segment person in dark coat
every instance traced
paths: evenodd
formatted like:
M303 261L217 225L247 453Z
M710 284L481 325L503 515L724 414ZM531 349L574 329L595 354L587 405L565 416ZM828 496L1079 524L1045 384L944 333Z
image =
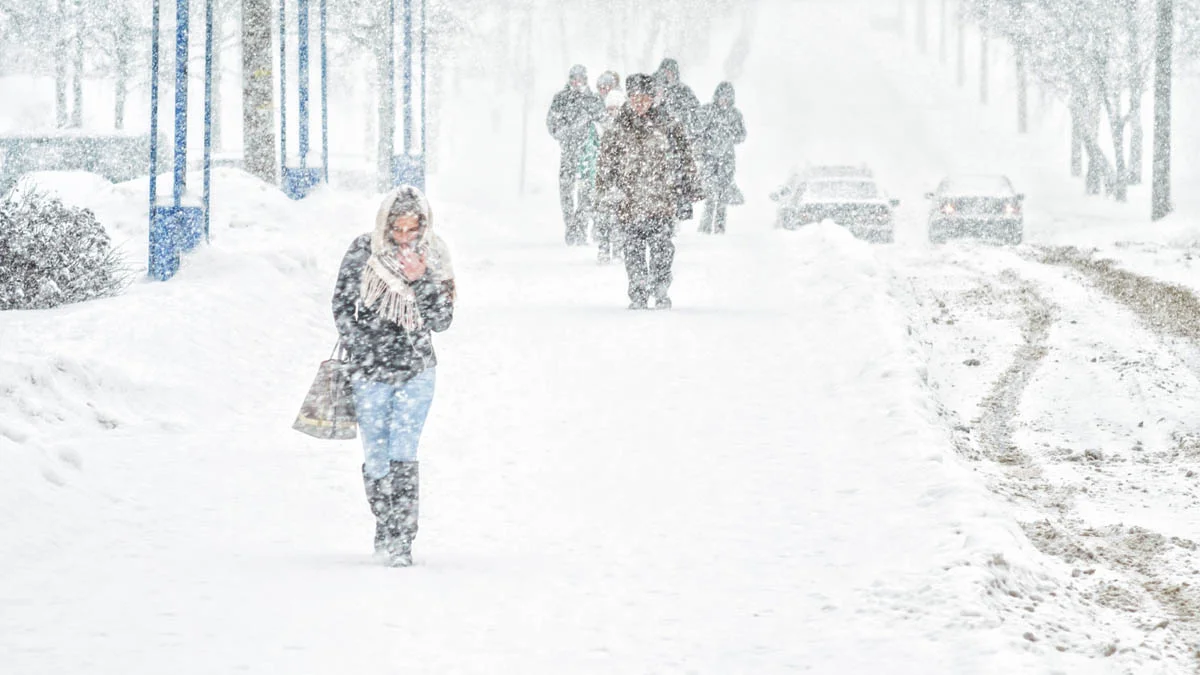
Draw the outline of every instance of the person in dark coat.
M659 108L670 115L681 125L690 142L694 142L698 131L697 116L701 103L691 88L682 82L678 62L671 58L666 58L661 63L655 74L656 102Z
M376 519L375 550L395 567L412 564L412 544L418 529L419 483L418 443L434 396L436 359L430 334L446 330L452 323L456 288L447 244L433 232L431 211L424 195L414 186L401 186L387 195L379 209L373 231L355 238L341 264L332 301L333 316L351 371L351 380L365 458L362 470L367 500Z
M698 141L698 117L700 102L691 88L682 82L678 62L671 58L664 58L654 76L654 80L656 107L679 123L690 145L694 150ZM691 202L683 201L678 206L678 219L686 221L693 219L693 207Z
M560 199L566 232L565 237L568 245L585 245L587 241L587 219L590 212L591 186L582 174L586 170L587 148L597 123L603 122L606 116L603 101L589 89L586 68L577 65L571 68L567 85L555 95L547 115L546 123L549 133L560 143L560 162L559 175Z
M628 100L609 131L602 138L597 177L597 188L600 198L617 205L618 223L624 234L624 255L631 309L646 309L652 296L657 309L670 309L669 293L675 249L672 239L680 203L696 201L701 197L693 158L684 129L672 117L654 106L654 85L651 75L637 74L627 77L626 86Z
M726 209L728 205L741 203L742 197L735 183L735 145L745 142L746 134L742 113L735 107L735 94L733 84L723 81L717 86L712 102L701 107L699 114L698 162L701 168L701 179L705 195L705 208L699 231L703 233L725 233Z
M615 258L620 258L622 241L617 223L617 204L595 198L593 202L595 218L594 233L598 249L598 262L605 265ZM605 103L606 119L598 125L602 133L611 129L626 101L625 93L620 87L620 75L610 70L601 74L596 83L596 90Z

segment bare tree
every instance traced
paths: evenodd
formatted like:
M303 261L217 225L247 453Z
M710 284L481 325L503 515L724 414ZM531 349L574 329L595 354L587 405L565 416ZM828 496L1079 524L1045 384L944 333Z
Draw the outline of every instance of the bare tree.
M147 67L149 52L149 17L136 10L128 0L117 0L103 5L92 3L85 4L86 47L94 55L93 66L99 72L110 77L113 81L114 95L113 126L120 131L125 125L125 111L133 81L142 81L138 74L144 72Z
M968 0L967 10L984 32L1004 37L1012 43L1028 73L1064 98L1072 114L1072 173L1078 172L1080 149L1087 155L1086 192L1097 195L1103 189L1120 201L1126 199L1126 185L1139 180L1142 168L1140 110L1147 86L1151 52L1149 43L1153 14L1148 0ZM1099 141L1101 116L1107 118L1113 159L1110 163Z

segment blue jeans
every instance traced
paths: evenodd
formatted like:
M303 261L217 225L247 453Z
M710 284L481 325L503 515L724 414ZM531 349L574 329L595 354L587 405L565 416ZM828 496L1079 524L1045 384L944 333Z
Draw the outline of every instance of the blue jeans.
M436 378L435 369L428 369L400 385L375 382L355 377L352 382L360 435L362 439L365 453L365 475L377 480L387 475L392 461L415 463L421 434L432 403Z

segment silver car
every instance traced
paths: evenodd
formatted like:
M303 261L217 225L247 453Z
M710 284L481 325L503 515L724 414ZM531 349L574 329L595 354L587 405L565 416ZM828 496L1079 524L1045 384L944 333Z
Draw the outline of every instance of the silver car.
M1000 175L950 176L941 182L935 192L927 193L926 197L930 202L928 222L928 236L931 243L942 243L952 238L970 237L997 241L1008 244L1020 244L1023 238L1023 209L1024 195L1016 192L1008 178Z

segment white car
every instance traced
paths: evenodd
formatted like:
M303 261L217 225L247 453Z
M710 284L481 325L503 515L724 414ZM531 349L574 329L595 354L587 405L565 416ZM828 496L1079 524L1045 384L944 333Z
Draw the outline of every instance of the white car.
M894 211L900 204L899 200L890 198L871 177L847 177L843 178L824 178L805 181L800 187L781 199L778 214L778 225L789 230L812 223L830 220L844 227L858 238L874 242L893 243L895 230Z

